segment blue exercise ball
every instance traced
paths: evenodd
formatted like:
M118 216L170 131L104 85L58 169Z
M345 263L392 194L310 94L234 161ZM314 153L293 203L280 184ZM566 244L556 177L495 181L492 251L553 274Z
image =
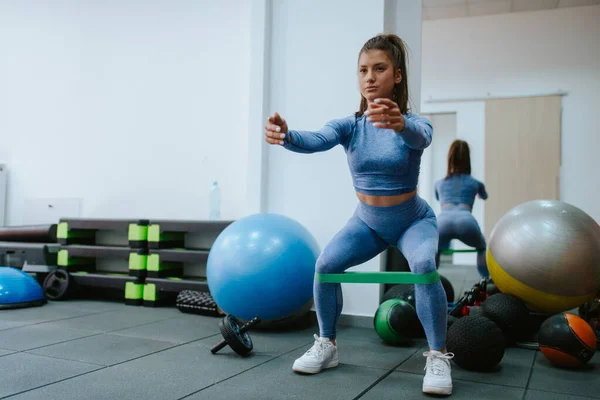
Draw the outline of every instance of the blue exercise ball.
M32 277L21 270L11 267L0 266L0 309L13 308L20 308L36 306L40 306L46 303L46 301L43 290L39 283Z
M248 216L234 222L226 227L217 238L211 248L207 262L207 279L210 292L218 306L225 312L245 320L249 320L257 316L264 321L271 321L283 318L299 310L312 300L315 264L320 251L317 241L305 227L298 222L288 217L272 213L261 213Z

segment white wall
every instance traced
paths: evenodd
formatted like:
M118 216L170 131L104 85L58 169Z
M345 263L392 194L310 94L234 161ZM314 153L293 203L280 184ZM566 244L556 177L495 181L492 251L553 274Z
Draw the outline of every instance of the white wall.
M6 199L7 191L7 183L8 171L5 164L0 163L0 226L4 226L5 224Z
M247 142L248 138L249 36L250 21L249 4L246 0L216 2L207 0L147 1L85 1L65 0L48 3L27 0L0 2L0 137L2 161L9 164L10 175L7 223L14 225L23 222L23 204L30 198L82 198L82 217L206 218L208 210L207 194L212 179L217 177L222 187L222 218L238 218L245 212Z
M600 148L600 115L597 111L600 88L600 6L588 6L542 11L445 20L426 21L423 25L423 64L422 93L423 111L450 111L466 107L474 108L457 114L458 136L467 135L472 138L473 174L483 178L483 129L475 130L485 122L480 103L462 103L428 104L427 99L443 99L492 96L531 95L561 91L569 92L563 99L561 193L561 199L579 207L600 222L600 182L597 171L600 167L598 152ZM469 131L462 126L461 120L474 118Z

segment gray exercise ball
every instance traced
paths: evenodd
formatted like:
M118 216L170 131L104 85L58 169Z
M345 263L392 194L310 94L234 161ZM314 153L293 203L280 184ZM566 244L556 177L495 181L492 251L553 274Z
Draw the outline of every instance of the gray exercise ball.
M537 200L523 203L513 208L498 221L491 233L486 256L489 272L495 284L502 293L511 294L522 299L531 310L552 313L562 312L579 306L595 296L600 287L600 227L597 222L579 208L564 202L552 200Z

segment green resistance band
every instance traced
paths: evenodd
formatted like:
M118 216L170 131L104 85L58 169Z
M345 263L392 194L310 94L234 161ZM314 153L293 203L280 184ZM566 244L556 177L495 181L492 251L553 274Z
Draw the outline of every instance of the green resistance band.
M315 274L315 281L323 283L368 283L391 284L430 284L438 282L441 279L437 270L427 274L414 274L410 272L347 272L340 274Z
M445 249L447 250L442 250L441 249L440 254L445 254L464 253L471 253L479 251L476 249L455 249L457 250L451 249Z

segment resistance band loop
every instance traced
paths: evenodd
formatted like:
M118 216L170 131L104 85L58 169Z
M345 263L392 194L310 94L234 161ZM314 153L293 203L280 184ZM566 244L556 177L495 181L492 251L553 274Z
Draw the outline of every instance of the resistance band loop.
M440 251L440 254L445 254L464 253L471 253L479 251L476 249L445 249Z
M340 274L315 274L315 281L323 283L369 283L392 284L430 284L438 282L441 279L437 270L427 274L414 274L410 272L347 272Z

